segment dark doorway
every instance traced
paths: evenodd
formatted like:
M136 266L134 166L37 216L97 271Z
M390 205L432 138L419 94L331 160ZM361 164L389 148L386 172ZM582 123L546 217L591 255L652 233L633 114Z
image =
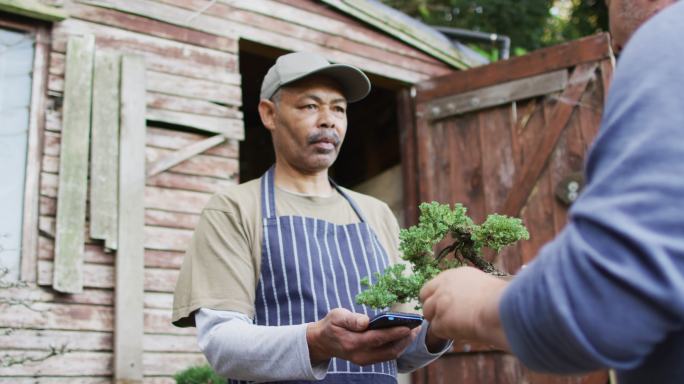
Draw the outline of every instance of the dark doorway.
M400 149L397 119L396 92L403 85L386 79L370 77L373 87L370 95L361 102L350 104L348 110L348 129L346 139L339 156L330 173L334 180L343 186L351 188L367 180L400 163ZM240 71L242 78L243 106L245 127L245 140L240 143L240 181L244 182L261 176L274 163L274 157L270 134L262 125L259 119L257 108L261 82L269 67L275 62L275 58L288 52L242 40L240 44Z

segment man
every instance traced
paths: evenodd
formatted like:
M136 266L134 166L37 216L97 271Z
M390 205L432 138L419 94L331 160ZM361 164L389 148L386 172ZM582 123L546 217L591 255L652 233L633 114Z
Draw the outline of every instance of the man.
M359 280L382 270L397 259L398 225L387 205L375 199L336 186L328 177L328 170L337 157L347 129L346 104L363 98L370 92L370 82L360 70L346 65L332 65L318 55L300 52L281 56L263 79L259 112L264 125L272 134L277 163L261 178L229 189L213 197L204 209L182 267L175 293L173 323L179 326L197 326L199 347L218 373L236 380L261 381L301 381L320 380L331 383L395 383L397 371L412 370L437 358L451 344L434 336L427 323L412 333L406 326L384 330L367 330L369 318L377 312L355 303L354 298L362 288Z
M624 47L611 88L600 132L588 156L586 170L588 183L583 193L570 210L569 223L559 236L543 248L538 256L509 283L483 274L471 268L463 268L442 273L423 288L424 313L439 336L460 339L473 339L510 350L532 369L561 373L581 372L608 367L617 369L620 383L684 383L684 168L684 3L670 0L610 0L608 4L615 49ZM630 38L636 29L647 20L645 24Z

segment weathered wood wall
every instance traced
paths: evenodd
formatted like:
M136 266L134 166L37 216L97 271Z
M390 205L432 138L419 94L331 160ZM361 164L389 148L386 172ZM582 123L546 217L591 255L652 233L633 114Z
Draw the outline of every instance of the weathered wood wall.
M147 88L146 97L146 159L147 165L217 134L226 136L226 141L147 179L145 191L144 266L144 308L143 369L145 383L172 383L171 375L184 368L205 361L197 348L193 329L179 329L170 325L172 293L185 249L203 206L213 193L239 181L238 144L242 136L242 122L238 40L242 39L284 50L309 50L321 52L332 60L356 65L368 72L401 82L414 82L450 72L450 68L433 58L326 6L314 1L290 0L279 2L267 0L219 1L208 8L210 0L66 0L65 7L71 18L53 25L49 47L48 78L42 101L46 104L40 172L38 221L28 225L36 230L38 247L34 265L27 264L26 282L0 287L0 348L3 352L0 367L0 383L69 383L86 384L111 382L113 375L115 253L105 251L104 241L91 239L88 216L84 227L83 292L65 295L53 291L56 218L63 116L66 45L70 36L93 35L97 50L140 55L145 59ZM171 126L195 128L191 131L176 129Z

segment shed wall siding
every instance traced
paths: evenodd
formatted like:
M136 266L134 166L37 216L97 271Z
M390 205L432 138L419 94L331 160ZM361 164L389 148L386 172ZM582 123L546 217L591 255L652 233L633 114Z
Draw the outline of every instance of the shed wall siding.
M286 50L308 50L322 53L331 60L355 65L372 74L409 83L452 72L447 65L382 33L313 1L295 0L279 2L267 0L219 1L201 13L196 12L209 4L210 0L67 0L64 7L71 17L52 26L47 88L43 97L46 105L39 190L39 232L35 283L0 285L0 349L3 353L0 369L0 383L98 384L111 382L114 373L113 356L115 253L107 253L102 240L91 240L88 219L83 230L85 241L83 255L83 292L70 295L57 294L52 289L54 270L55 232L62 130L66 41L73 35L94 35L96 49L140 55L145 59L147 84L146 101L146 165L218 133L227 137L226 141L147 179L145 188L143 373L145 383L158 384L173 383L172 375L186 367L205 362L197 347L193 329L174 328L170 323L172 295L183 255L202 208L212 194L239 181L238 142L243 138L238 40L243 39ZM155 122L192 126L206 133L190 133L164 128Z

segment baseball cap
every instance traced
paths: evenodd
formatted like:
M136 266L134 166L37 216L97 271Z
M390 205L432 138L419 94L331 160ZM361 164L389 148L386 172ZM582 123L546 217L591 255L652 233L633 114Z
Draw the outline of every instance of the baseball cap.
M342 88L343 93L348 102L358 101L367 96L371 88L370 81L362 71L353 66L341 64L332 64L320 55L307 52L294 52L279 57L276 62L268 71L262 82L260 97L265 100L271 98L279 88L286 85L309 76L318 74L327 76L337 81Z

